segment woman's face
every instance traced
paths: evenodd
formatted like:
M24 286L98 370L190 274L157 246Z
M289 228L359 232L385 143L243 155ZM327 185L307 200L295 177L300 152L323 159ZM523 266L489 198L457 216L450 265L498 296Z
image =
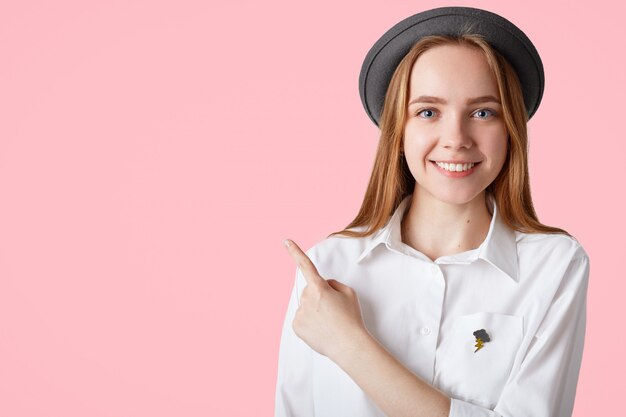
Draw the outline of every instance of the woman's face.
M429 194L436 199L452 204L463 204L473 200L496 178L506 159L508 135L502 115L502 108L496 80L482 52L466 46L450 45L441 45L428 50L420 55L412 68L408 109L403 146L409 169L416 181L415 190L420 195ZM435 162L452 162L456 170L469 168L465 164L472 162L478 164L464 172L449 172Z

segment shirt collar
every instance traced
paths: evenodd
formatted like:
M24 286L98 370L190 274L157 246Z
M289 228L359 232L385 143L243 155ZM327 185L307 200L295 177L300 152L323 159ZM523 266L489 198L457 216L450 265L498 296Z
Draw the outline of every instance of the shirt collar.
M439 263L470 263L478 258L485 260L518 283L518 267L517 248L515 232L504 223L499 215L495 198L488 194L487 201L493 213L488 233L485 239L478 248L461 254L439 257ZM401 241L401 220L410 203L412 194L408 194L402 201L396 209L386 225L373 235L356 262L358 263L363 259L377 246L383 242L389 250L407 254L413 250Z

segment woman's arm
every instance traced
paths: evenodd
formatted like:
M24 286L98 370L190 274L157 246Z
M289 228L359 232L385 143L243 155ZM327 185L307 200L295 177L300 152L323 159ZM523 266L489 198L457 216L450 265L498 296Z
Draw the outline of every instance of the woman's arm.
M320 276L314 264L304 252L291 241L287 247L306 281L306 286L302 292L293 323L294 333L317 352L326 356L341 367L379 407L389 417L416 417L427 416L447 417L450 409L450 399L415 375L401 364L376 341L366 329L361 314L357 296L353 289L333 279L326 280Z
M388 417L413 417L430 416L445 417L449 415L451 399L438 390L422 380L399 362L370 334L366 332L352 340L353 344L341 354L333 359L361 388L379 407Z

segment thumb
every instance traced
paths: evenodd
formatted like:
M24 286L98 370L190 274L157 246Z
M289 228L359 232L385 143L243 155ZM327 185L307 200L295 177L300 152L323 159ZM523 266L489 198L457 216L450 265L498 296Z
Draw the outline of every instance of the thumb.
M326 279L327 283L334 289L342 293L347 293L353 290L351 287L338 281L334 279Z

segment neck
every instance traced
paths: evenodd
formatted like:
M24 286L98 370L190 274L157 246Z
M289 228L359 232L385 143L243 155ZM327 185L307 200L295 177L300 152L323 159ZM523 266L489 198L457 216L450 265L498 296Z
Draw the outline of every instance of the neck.
M410 206L405 213L401 223L402 241L406 244L423 253L432 260L447 255L451 255L477 248L485 239L488 232L492 217L487 208L485 190L472 200L463 204L451 204L437 199L425 191L419 192L417 186L411 198Z

